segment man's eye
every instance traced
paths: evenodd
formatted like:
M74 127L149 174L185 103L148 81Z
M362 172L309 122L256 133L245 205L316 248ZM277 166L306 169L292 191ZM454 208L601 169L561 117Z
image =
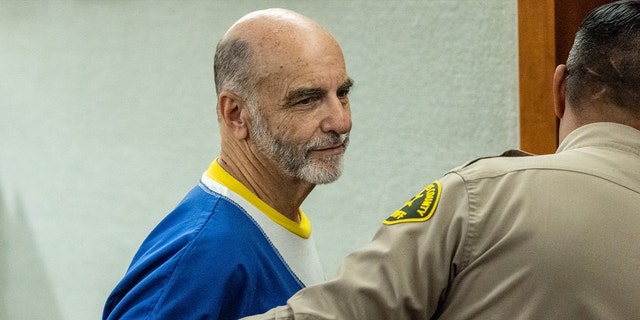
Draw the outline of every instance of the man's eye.
M338 97L345 97L349 95L349 90L341 90L337 92Z
M338 98L343 99L344 99L348 98L350 91L349 87L344 89L338 90L337 93Z
M307 98L300 100L295 104L297 105L307 105L312 103L317 99L313 97L308 97L310 98Z

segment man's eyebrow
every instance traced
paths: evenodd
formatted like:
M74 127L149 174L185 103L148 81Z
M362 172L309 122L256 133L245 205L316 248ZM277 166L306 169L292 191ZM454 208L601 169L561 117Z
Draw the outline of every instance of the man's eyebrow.
M289 102L295 102L300 99L304 99L311 96L320 96L325 94L327 90L320 88L299 88L288 93L286 100Z
M354 86L354 82L352 78L347 78L343 84L337 89L340 90L349 89Z
M286 99L287 103L294 103L300 100L305 99L309 97L315 97L325 95L328 91L322 88L310 87L308 88L302 88L296 89L292 91L287 94ZM349 77L344 83L339 86L338 91L349 90L353 85L353 80Z

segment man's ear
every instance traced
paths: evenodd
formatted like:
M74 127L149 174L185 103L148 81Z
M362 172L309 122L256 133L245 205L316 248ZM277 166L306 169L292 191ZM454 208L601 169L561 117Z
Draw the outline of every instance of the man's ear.
M243 99L233 92L227 91L222 91L218 96L218 104L220 120L221 125L225 126L226 130L232 134L236 138L240 140L245 139L248 134L248 125L247 120L248 110L246 104Z
M562 64L557 66L555 70L553 81L554 110L556 115L559 119L563 118L565 112L566 102L566 86L567 70L566 65Z

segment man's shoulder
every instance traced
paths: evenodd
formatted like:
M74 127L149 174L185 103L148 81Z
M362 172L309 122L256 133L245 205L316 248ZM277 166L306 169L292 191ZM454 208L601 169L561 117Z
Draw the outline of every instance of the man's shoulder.
M498 155L487 156L476 158L467 162L458 168L463 168L474 164L482 160L494 159L503 160L513 158L517 158L533 156L533 154L520 150L514 149L510 149L505 151Z
M198 185L190 191L178 205L157 224L144 241L134 259L159 259L166 262L175 259L180 261L192 256L194 260L192 267L198 264L205 265L227 259L228 255L234 255L234 251L241 250L238 245L231 245L242 237L254 238L262 234L241 207L227 198ZM209 259L198 259L199 254L205 254Z
M512 150L505 151L498 155L480 157L469 161L449 171L449 173L455 173L467 179L476 179L499 176L511 172L532 170L541 167L540 164L545 163L545 158L554 155L535 155L519 150Z

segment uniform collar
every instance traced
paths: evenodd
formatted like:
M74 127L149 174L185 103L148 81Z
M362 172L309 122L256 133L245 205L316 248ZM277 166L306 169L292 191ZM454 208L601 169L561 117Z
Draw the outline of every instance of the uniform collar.
M556 153L568 150L592 146L604 146L624 150L628 152L634 153L640 156L640 131L632 127L621 124L609 122L598 122L582 126L569 133L559 146Z

